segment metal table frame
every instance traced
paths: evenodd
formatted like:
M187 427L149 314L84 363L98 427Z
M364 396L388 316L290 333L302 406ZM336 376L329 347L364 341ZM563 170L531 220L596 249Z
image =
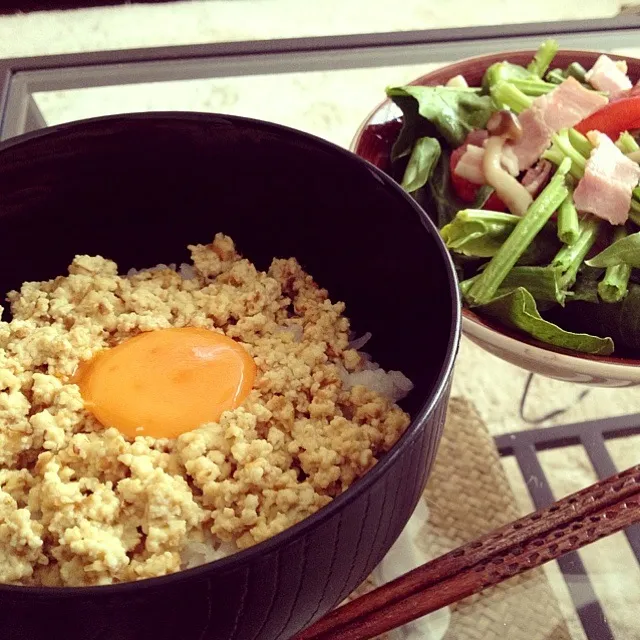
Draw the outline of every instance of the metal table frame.
M525 479L534 481L527 481L527 488L537 509L549 506L555 499L548 480L537 455L542 451L578 445L583 447L599 480L614 475L618 471L606 447L606 440L640 434L640 413L627 416L511 433L496 437L495 442L501 456L514 456ZM587 637L591 640L614 640L614 636L581 558L577 552L572 552L558 559L558 564ZM640 525L634 525L624 532L639 564L640 560Z
M271 40L125 50L0 60L0 140L45 127L46 123L33 97L36 92L166 81L391 66L451 61L485 53L511 49L536 48L542 38L554 36L564 48L612 49L637 46L640 41L640 16L622 15L612 19L524 24L311 38ZM508 434L495 439L502 456L514 456L525 478L535 478L537 482L527 485L537 509L546 506L555 499L538 458L539 451L579 444L584 447L600 479L617 471L604 443L608 439L640 434L640 415ZM561 558L559 563L586 634L592 640L613 640L613 635L583 564L576 552ZM640 526L627 529L626 536L640 564ZM579 582L566 578L578 575Z

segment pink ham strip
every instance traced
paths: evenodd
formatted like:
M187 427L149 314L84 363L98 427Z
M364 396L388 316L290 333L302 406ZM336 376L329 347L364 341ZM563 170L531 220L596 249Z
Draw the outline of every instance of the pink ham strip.
M518 159L520 171L529 168L537 161L550 144L553 133L562 129L571 127L599 109L607 103L607 98L593 91L586 89L573 77L569 77L555 89L546 95L534 99L531 107L520 114L519 119L523 132L522 139L511 147Z
M520 113L519 120L523 133L521 139L510 147L518 160L518 166L520 170L524 170L530 167L539 159L542 154L550 145L553 131L545 122L542 111L533 106Z
M610 96L614 96L622 91L628 90L632 88L632 84L626 73L625 65L623 66L616 63L606 55L601 55L591 69L586 75L586 80L595 88L600 91L604 91L608 92Z
M609 137L594 130L587 135L590 140L595 147L586 164L584 176L580 181L574 193L574 202L579 211L591 213L615 225L624 224L627 220L633 190L640 179L640 166L625 156L615 145Z
M571 127L607 104L608 98L585 88L574 77L569 77L554 90L547 94L533 100L534 107L542 111L544 121L554 132Z

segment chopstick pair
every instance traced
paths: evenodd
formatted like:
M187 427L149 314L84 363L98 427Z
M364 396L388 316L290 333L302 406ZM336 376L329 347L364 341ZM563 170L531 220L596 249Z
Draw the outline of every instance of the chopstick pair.
M619 531L640 521L640 464L558 501L552 505L498 529L413 570L389 583L335 610L296 636L292 640L366 640L403 625L503 581Z

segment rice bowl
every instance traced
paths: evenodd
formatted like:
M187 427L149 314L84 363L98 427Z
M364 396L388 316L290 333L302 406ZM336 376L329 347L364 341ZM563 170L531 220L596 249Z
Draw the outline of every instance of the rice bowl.
M389 178L345 150L296 130L244 118L195 113L147 113L104 118L53 127L0 143L0 230L5 241L0 258L0 292L16 291L24 281L43 282L65 273L75 255L105 256L116 262L121 273L162 263L190 262L185 247L192 242L209 242L217 229L230 237L261 272L267 271L274 256L294 256L334 300L345 300L355 339L370 331L371 339L362 347L386 369L402 371L415 386L400 404L412 421L396 444L364 475L317 512L267 540L219 560L156 578L95 586L55 587L0 584L0 627L13 638L84 640L100 635L106 640L267 640L289 637L343 601L380 561L405 526L423 491L440 441L460 326L459 300L450 258L428 217Z

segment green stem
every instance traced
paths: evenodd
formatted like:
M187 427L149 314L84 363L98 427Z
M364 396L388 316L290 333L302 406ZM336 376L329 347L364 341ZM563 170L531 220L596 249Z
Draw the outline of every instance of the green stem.
M557 85L561 84L566 79L564 75L562 69L557 68L548 72L546 76L546 81Z
M570 289L575 282L578 270L595 241L598 234L601 222L599 219L587 216L579 222L579 236L575 243L571 245L566 245L561 249L553 260L551 265L557 267L564 273L561 281L563 289Z
M528 96L536 97L539 96L544 95L555 89L558 85L540 80L511 79L510 83L524 94Z
M456 217L461 220L468 222L480 221L481 222L493 222L510 224L514 226L521 220L520 216L506 213L480 209L465 209L458 212Z
M604 302L611 303L615 303L619 302L625 298L628 292L628 284L631 272L631 266L623 263L607 268L603 279L598 285L598 295ZM619 227L614 231L613 243L627 236L629 232L623 227Z
M587 159L591 151L592 147L587 139L576 131L566 129L559 132L552 137L553 143L552 147L543 153L542 157L559 166L565 157L571 158L572 162L571 167L569 172L575 179L579 180L583 177Z
M616 145L623 153L627 154L636 151L640 150L640 146L629 132L625 131L626 132L621 133L616 143Z
M559 46L555 40L550 39L543 42L539 47L533 59L528 66L527 70L541 78L547 70L558 50Z
M495 103L501 108L505 106L509 107L514 113L518 114L531 106L533 99L522 92L510 82L501 81L492 86L490 92Z
M565 183L565 178L571 164L569 160L565 160L561 164L556 173L547 186L530 206L524 216L494 256L478 279L469 290L467 298L474 305L480 305L488 303L492 298L509 272L536 236L569 193Z
M552 136L552 140L563 154L571 159L572 163L576 165L582 172L583 175L586 165L586 158L575 148L574 148L569 138L568 129L563 129Z
M525 266L515 266L507 275L496 293L497 297L521 287L526 289L533 296L536 301L545 301L563 304L567 294L560 289L559 284L558 270L551 267ZM482 276L477 275L460 283L461 294L466 297L473 284Z
M568 138L573 147L587 160L594 148L588 138L573 128L568 129Z
M577 80L582 83L587 83L586 76L587 71L581 64L577 62L572 62L567 68L565 73L565 77L572 76Z
M573 200L571 191L561 205L558 212L558 224L557 231L559 240L567 245L572 245L577 241L580 232L578 215Z
M548 160L557 166L560 166L565 159L569 160L559 149L552 147L543 153L542 158ZM571 163L569 174L578 181L583 177L584 173L577 165Z

